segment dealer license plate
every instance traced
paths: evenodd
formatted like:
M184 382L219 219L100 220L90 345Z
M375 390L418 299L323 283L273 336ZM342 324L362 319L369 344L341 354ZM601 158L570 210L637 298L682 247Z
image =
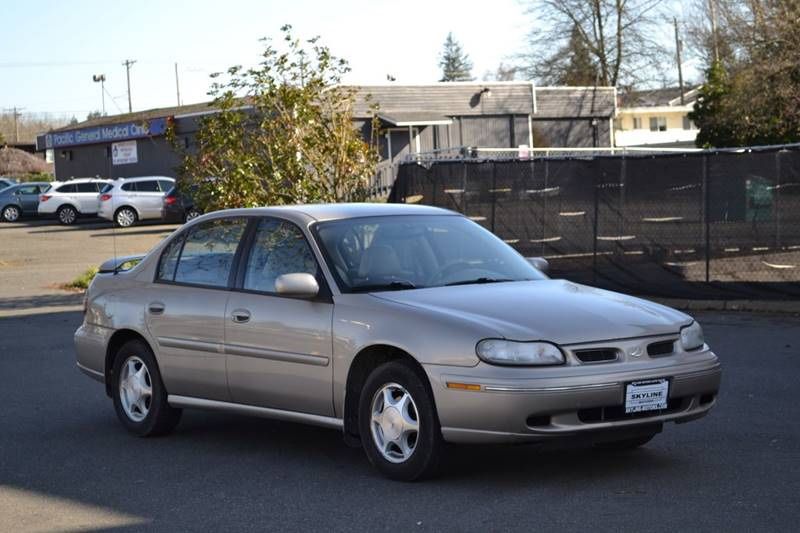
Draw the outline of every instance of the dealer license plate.
M633 382L626 385L625 412L630 413L666 409L667 407L669 383L668 379L656 379L645 381Z

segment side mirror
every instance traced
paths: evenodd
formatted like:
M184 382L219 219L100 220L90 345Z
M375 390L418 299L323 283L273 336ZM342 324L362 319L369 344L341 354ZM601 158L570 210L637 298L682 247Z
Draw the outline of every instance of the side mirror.
M543 273L547 273L549 269L549 262L545 258L541 257L528 257L527 260L532 266L538 270Z
M319 292L319 286L314 276L307 273L290 273L279 276L275 281L275 289L277 294L294 297L309 299L315 297Z

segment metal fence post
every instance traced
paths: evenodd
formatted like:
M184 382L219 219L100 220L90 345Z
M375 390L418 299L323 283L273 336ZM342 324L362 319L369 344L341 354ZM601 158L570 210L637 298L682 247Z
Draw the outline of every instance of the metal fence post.
M775 221L775 245L776 251L780 249L781 245L781 230L780 217L781 213L780 204L780 194L782 182L781 179L781 163L780 161L781 151L779 150L774 153L775 159L776 177L774 190L775 192L775 196L773 204L773 208Z
M705 281L707 284L710 280L710 230L709 209L710 203L709 180L709 158L707 152L703 156L702 186L703 192L703 213L705 240Z
M593 242L592 265L593 284L596 284L597 280L597 257L598 235L598 217L599 213L598 182L598 177L597 173L594 173L594 209L593 232Z
M496 186L496 175L497 167L496 162L492 161L490 164L492 165L492 172L491 195L492 199L491 210L491 221L490 226L493 233L495 232L495 222L497 199L498 201Z

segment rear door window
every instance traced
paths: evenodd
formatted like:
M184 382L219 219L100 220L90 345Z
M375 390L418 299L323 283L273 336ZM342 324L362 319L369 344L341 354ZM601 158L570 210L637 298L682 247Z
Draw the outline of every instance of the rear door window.
M246 227L247 220L243 218L225 218L208 221L193 228L186 238L179 256L174 278L174 282L214 287L223 287L227 286L237 248ZM165 261L169 264L169 257ZM169 274L166 268L165 275Z
M136 188L137 192L160 192L158 181L154 180L149 180L145 181L141 181L136 183Z
M80 193L97 193L97 185L92 182L87 182L81 183L76 184L77 192Z
M20 187L18 190L17 194L26 195L35 194L39 194L40 189L38 185L25 185L27 186Z

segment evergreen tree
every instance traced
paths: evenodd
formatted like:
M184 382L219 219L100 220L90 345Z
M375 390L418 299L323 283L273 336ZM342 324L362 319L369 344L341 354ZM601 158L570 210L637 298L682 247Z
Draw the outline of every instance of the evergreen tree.
M706 73L706 81L699 90L698 97L694 105L693 111L689 113L689 117L700 130L695 142L698 147L727 146L735 146L737 142L736 135L728 116L727 102L730 96L731 88L726 71L720 62L714 62Z
M453 36L452 32L448 33L444 45L443 50L440 56L439 64L442 69L442 77L439 81L470 81L474 80L471 71L473 66L469 57L463 50L460 44Z
M574 86L592 86L596 84L598 77L598 72L595 64L592 59L590 51L585 40L582 36L578 27L574 24L569 41L563 54L568 60L560 72L557 81L559 85Z

